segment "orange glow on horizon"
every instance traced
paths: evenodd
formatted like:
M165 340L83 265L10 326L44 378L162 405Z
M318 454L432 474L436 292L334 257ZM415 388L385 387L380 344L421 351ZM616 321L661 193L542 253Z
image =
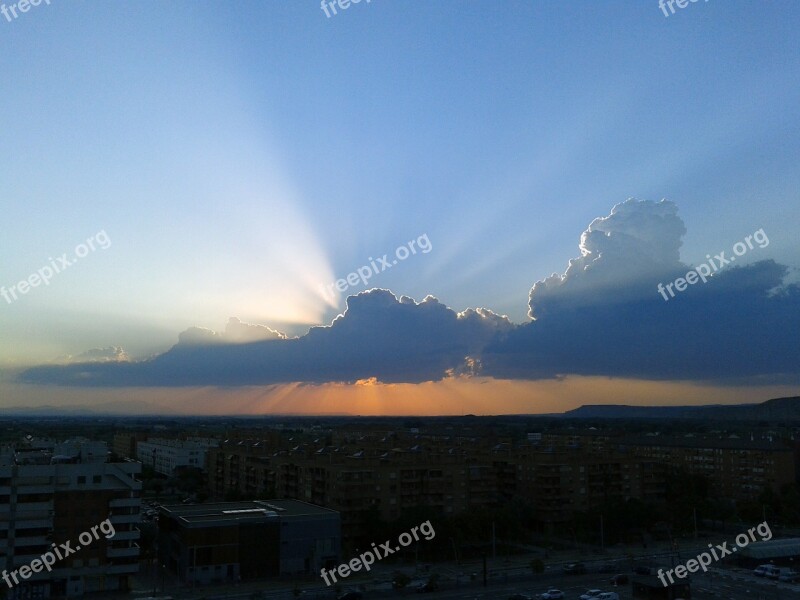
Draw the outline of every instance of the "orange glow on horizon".
M637 380L571 376L557 380L499 380L475 377L455 377L436 382L413 384L383 384L372 378L360 380L354 384L337 383L315 384L296 383L244 388L216 388L94 389L0 384L0 397L5 398L1 409L48 406L58 408L80 407L120 414L239 415L293 414L298 415L424 416L447 415L547 414L559 413L590 404L666 405L731 404L758 402L777 397L798 395L797 386L727 387L688 382L660 382Z

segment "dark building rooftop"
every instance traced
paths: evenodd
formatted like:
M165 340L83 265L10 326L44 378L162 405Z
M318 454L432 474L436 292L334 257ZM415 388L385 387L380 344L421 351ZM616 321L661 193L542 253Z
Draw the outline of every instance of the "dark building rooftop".
M212 522L224 523L241 521L255 518L259 520L266 518L275 517L329 516L338 514L336 511L301 501L281 499L280 500L258 501L223 502L202 504L176 505L162 506L161 511L167 515L188 526L208 525Z

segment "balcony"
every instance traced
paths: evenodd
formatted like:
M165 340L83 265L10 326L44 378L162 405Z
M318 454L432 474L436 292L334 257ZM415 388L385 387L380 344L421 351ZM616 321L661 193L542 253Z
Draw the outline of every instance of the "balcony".
M136 563L120 565L106 565L103 570L104 573L109 575L116 574L133 574L138 573L139 569L139 565L138 562Z
M122 498L109 501L109 508L128 507L139 507L141 504L141 498Z
M17 488L17 494L53 494L56 486L52 484L39 484L29 485L24 483L18 483ZM4 488L0 488L1 491Z
M44 535L39 535L37 536L19 536L15 538L14 543L15 547L24 547L29 546L40 545L49 546L52 540Z
M117 530L114 536L114 540L124 541L127 540L135 540L139 539L141 534L139 530L135 528L129 531L125 531Z
M41 554L35 554L31 555L15 555L13 561L14 569L24 565L29 565L32 561L37 559L41 559Z
M20 518L35 517L43 514L46 515L50 514L53 510L53 501L47 501L45 502L32 502L18 503L16 507L16 513Z
M107 548L107 555L109 558L130 557L135 557L139 556L140 550L138 545L134 544L133 546L122 548L115 548L111 547Z
M17 529L51 528L53 527L52 517L48 516L47 518L32 518L27 515L21 515L19 518L15 519L15 525Z
M112 524L136 524L140 523L142 519L140 512L135 514L111 514L110 519Z

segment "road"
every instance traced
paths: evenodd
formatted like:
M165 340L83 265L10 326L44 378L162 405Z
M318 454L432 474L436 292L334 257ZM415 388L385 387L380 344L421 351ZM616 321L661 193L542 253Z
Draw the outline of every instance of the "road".
M578 576L559 576L538 584L532 584L524 582L498 583L485 588L479 585L469 585L428 594L418 597L433 600L505 600L513 594L520 593L535 597L546 591L548 587L556 587L565 593L565 600L577 600L586 590L595 588L617 592L622 600L632 600L631 586L627 585L615 587L608 584L608 575L596 573ZM692 577L692 600L791 600L800 599L800 585L783 583L756 577L747 571L732 571L721 569L713 569L709 574ZM365 595L365 600L370 599L372 595Z
M505 600L513 594L521 593L535 598L552 586L565 592L565 600L576 600L588 589L618 592L621 600L633 600L630 584L616 587L608 583L611 574L592 573L565 576L557 568L534 577L528 568L513 567L490 576L488 587L483 587L479 565L471 565L472 568L460 569L461 576L457 586L453 578L454 570L445 568L436 569L442 575L440 591L418 595L409 590L402 592L392 590L388 578L382 589L375 589L375 585L364 593L364 600L388 599L405 597L435 600ZM780 583L769 579L755 577L750 571L712 567L707 574L694 574L691 580L693 600L800 600L800 585ZM292 590L276 582L270 588L256 584L200 590L170 590L170 595L176 598L205 598L209 600L250 600L256 596L264 600L295 600ZM335 600L336 593L332 587L302 585L305 591L299 600ZM358 589L362 581L353 581L351 586L342 586L341 590ZM619 572L631 573L620 564ZM468 581L468 573L475 573L474 580ZM132 597L145 595L140 593Z
M730 600L785 600L800 599L800 585L781 583L768 579L756 577L749 572L739 570L711 569L708 574L693 577L692 596L694 600L717 600L721 599Z

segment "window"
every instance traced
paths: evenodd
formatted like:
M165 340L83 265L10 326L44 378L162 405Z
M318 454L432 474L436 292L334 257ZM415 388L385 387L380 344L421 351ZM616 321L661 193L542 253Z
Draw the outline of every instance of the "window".
M98 484L102 482L102 476L100 475L94 475L92 481L94 484Z
M84 476L78 476L77 481L78 484L85 484L86 482L86 477Z

